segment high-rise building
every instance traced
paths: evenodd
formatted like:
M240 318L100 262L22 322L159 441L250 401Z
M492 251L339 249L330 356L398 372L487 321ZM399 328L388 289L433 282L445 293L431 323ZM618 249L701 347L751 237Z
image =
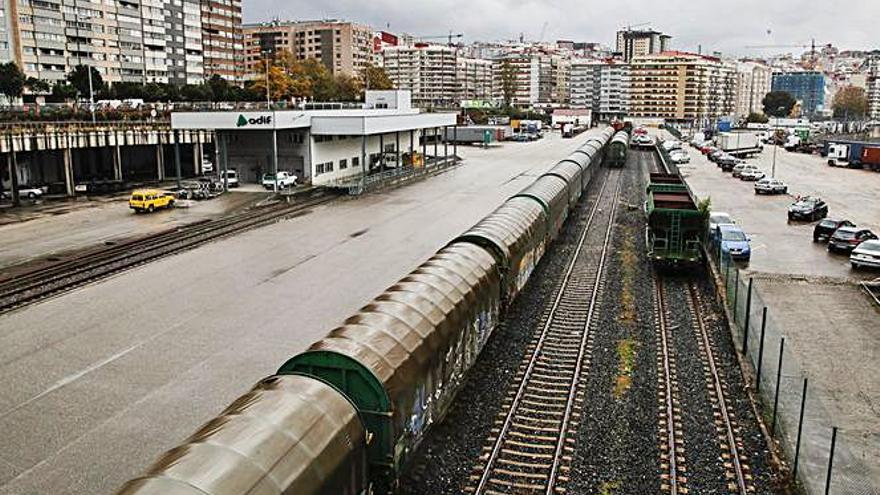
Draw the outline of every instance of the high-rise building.
M241 83L245 78L244 63L244 39L242 29L242 15L241 0L201 0L201 18L204 55L205 77L210 77L216 74L228 80ZM178 0L163 0L170 3Z
M668 51L671 49L671 36L652 30L635 30L625 29L617 32L616 43L616 51L622 55L625 61L629 61L636 56L650 55Z
M493 64L490 60L461 56L459 55L457 59L457 78L459 90L459 100L477 100L488 101L492 100L493 94Z
M504 67L508 67L512 74L513 90L513 98L511 103L516 106L526 108L530 107L562 105L568 102L571 71L569 60L565 57L540 51L525 50L521 51L510 52L495 60L495 94L498 99L503 98Z
M599 87L600 73L602 62L598 60L588 59L572 59L571 64L569 96L570 104L573 108L589 108L597 112L599 97Z
M607 120L623 117L630 114L631 82L631 69L629 64L616 60L611 59L606 61L600 66L598 87L599 95L598 107L594 107L594 114L596 119Z
M826 77L823 73L812 71L802 71L804 72L774 73L772 77L772 91L784 91L789 93L800 103L802 113L809 116L814 114L823 112L825 108Z
M763 113L763 98L771 91L772 71L767 65L760 62L750 61L742 61L737 64L736 101L735 116L740 117L746 117L751 113Z
M665 52L660 54L635 56L630 65L630 90L629 115L636 117L653 117L682 122L704 123L719 117L732 115L734 108L734 98L736 82L736 73L733 65L726 63L715 57L683 52Z
M244 30L246 41L246 69L248 74L252 75L260 72L261 61L268 55L274 55L281 51L286 51L293 55L294 59L301 61L310 58L318 59L334 74L346 74L352 76L360 74L365 66L373 62L374 30L366 25L337 20L303 21L277 21L245 25Z
M198 84L215 73L236 82L241 81L242 68L241 7L240 0L122 0L115 2L85 2L73 0L4 0L0 25L0 59L15 60L27 75L50 82L61 80L77 65L93 66L107 82Z
M457 75L459 67L455 48L442 45L420 44L406 46L393 46L383 49L383 64L385 71L398 89L407 89L411 91L413 105L421 107L449 107L456 106L461 93Z
M866 88L868 103L868 115L871 120L880 120L880 51L873 51L867 55L865 62L866 76Z

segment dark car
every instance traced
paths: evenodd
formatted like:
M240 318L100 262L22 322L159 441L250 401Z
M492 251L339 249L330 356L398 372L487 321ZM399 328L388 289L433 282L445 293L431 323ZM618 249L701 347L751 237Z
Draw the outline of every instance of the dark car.
M874 233L867 229L855 227L841 227L836 230L829 240L828 249L832 251L850 252L863 242L867 240L874 240L879 239Z
M720 150L714 150L707 154L707 158L711 161L717 163L719 158L727 154L724 151L719 149Z
M813 242L828 241L837 229L843 227L855 227L854 223L844 219L832 219L826 218L817 224L814 229L813 236Z
M727 172L734 171L736 166L741 164L745 164L744 161L730 155L724 155L717 159L717 164L721 167L722 171ZM736 173L734 176L738 176Z
M788 208L788 220L817 220L826 217L828 213L828 206L824 201L819 198L809 197L800 198Z

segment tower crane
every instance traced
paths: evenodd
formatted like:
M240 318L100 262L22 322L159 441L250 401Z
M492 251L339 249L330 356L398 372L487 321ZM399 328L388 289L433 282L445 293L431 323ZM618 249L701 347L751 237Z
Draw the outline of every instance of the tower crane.
M448 40L448 45L451 46L453 45L452 39L454 38L458 39L463 38L464 34L462 33L453 33L450 29L450 32L446 35L442 35L422 36L415 38L418 40L438 39L447 38Z

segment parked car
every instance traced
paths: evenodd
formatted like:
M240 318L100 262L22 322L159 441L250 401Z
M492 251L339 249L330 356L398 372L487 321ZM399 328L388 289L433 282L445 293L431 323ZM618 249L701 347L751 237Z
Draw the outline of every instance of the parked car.
M510 139L511 141L518 142L530 142L531 140L528 135L529 134L523 133L517 133L519 134L514 134Z
M682 143L676 140L669 140L661 142L661 146L668 152L678 149L682 149Z
M718 165L724 172L729 172L733 171L737 165L745 165L744 161L731 155L725 154L716 160Z
M702 153L707 156L713 152L719 150L715 147L711 145L705 144L700 148L701 153Z
M263 175L261 183L266 190L273 190L276 184L279 189L296 186L297 176L293 175L286 171L279 171L277 174L277 180L275 174L268 173Z
M158 209L173 208L175 201L174 195L166 192L154 189L140 189L132 192L129 202L129 207L137 213L147 212L151 213Z
M19 186L18 191L19 199L29 199L34 200L42 197L44 193L43 189L37 187L27 186ZM0 193L0 199L11 199L12 195L12 190L7 191L5 190Z
M707 154L707 158L711 161L717 163L720 158L726 155L727 155L724 151L719 149L715 149Z
M680 150L676 150L670 153L670 158L673 163L678 164L690 163L690 157L688 153Z
M788 188L786 184L779 179L763 177L756 181L754 188L756 194L787 194Z
M708 233L710 244L713 244L717 242L717 233L718 235L717 227L721 225L735 225L736 223L729 214L722 212L713 212L709 214L708 225Z
M751 251L748 237L737 225L718 225L716 236L718 240L720 249L722 254L728 254L732 259L746 261L750 260Z
M740 172L739 178L744 181L756 181L765 177L766 174L756 166L752 165L746 165Z
M788 220L816 220L827 217L828 212L828 206L824 201L818 198L808 196L799 199L788 208Z
M858 246L863 242L869 240L876 240L879 238L874 233L867 229L856 227L847 227L839 227L834 233L829 240L828 251L834 251L851 252L854 248Z
M856 269L864 267L880 268L880 240L868 240L861 243L854 249L850 255L850 262L852 267Z
M843 219L833 219L825 218L814 227L813 238L813 242L828 241L837 229L843 227L855 227L856 225L851 221Z
M240 184L238 176L236 170L228 170L224 171L221 171L219 180L221 184L224 183L224 174L225 176L225 181L226 185L230 188L237 188ZM281 187L280 182L279 183L279 187Z

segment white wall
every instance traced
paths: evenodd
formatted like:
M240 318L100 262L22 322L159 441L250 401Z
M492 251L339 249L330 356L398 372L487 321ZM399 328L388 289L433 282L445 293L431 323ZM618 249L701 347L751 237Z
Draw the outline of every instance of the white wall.
M360 163L357 167L352 167L352 158L361 159L362 147L362 138L358 136L334 136L332 141L315 142L322 139L317 136L312 136L312 150L311 170L312 184L316 185L325 184L336 180L358 175L369 168L370 154L380 152L380 139L378 134L367 138L367 164ZM409 151L409 132L400 132L400 155ZM421 134L419 130L414 130L413 135L413 149L421 153L421 148L419 143ZM318 164L333 162L333 172L317 173ZM396 144L396 137L395 133L383 134L385 147ZM340 169L340 162L343 158L347 160L347 169Z

